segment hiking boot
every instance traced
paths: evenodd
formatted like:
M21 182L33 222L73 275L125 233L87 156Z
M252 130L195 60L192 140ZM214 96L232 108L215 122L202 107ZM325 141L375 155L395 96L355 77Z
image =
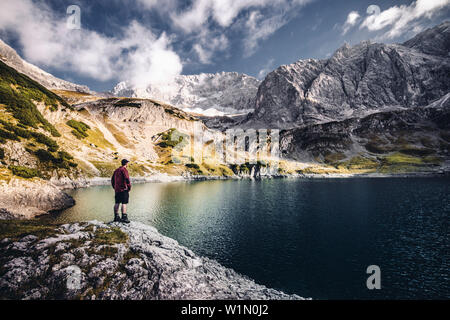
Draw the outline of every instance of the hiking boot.
M128 223L126 224L130 223L129 218L128 220L127 214L122 214L122 217L121 222L124 223Z
M112 222L121 222L121 219L119 215L117 214L115 214L114 217L114 221Z

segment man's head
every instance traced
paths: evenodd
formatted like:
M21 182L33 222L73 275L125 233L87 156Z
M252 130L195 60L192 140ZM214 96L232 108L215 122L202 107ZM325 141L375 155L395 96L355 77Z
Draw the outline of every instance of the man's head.
M121 162L122 166L128 166L126 165L130 162L126 159L122 159Z

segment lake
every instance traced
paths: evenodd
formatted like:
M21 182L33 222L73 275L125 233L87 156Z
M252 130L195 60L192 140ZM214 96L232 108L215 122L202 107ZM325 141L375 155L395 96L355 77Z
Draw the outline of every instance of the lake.
M207 181L135 184L130 194L129 219L153 225L163 234L176 240L196 253L213 259L269 287L315 299L369 299L402 298L409 299L450 298L450 178L351 178L347 179L288 179ZM74 207L42 219L54 222L69 222L93 220L111 221L113 217L114 194L111 186L97 186L68 192L77 200ZM381 271L381 290L368 290L366 285L368 265L378 265Z

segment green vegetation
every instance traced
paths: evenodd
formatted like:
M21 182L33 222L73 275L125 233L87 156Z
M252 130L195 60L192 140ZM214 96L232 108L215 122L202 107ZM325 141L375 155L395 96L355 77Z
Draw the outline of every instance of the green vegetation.
M51 225L45 224L37 220L0 220L0 236L2 239L7 238L13 241L17 241L24 237L28 235L34 235L41 239L55 236L57 233L55 227Z
M50 152L47 150L41 149L39 149L33 152L38 158L41 162L49 164L53 167L65 169L69 169L69 167L77 167L77 164L68 160L72 160L73 158L71 155L66 152L62 151L58 152L58 156L56 157Z
M117 255L118 251L119 250L115 247L105 245L97 249L96 249L95 253L100 255L104 257L114 257Z
M35 169L22 166L14 166L13 165L9 166L9 168L14 175L25 178L31 178L38 177L40 176L39 172Z
M59 149L59 147L56 141L48 137L44 134L39 132L33 131L28 130L18 126L12 124L4 120L0 120L0 124L7 130L0 129L0 137L11 140L16 141L20 141L19 137L27 139L33 138L39 143L46 145L50 151L55 152Z
M42 102L54 110L61 104L69 108L71 107L64 100L35 81L24 75L17 72L17 71L0 61L0 103L6 105L6 110L12 114L23 126L37 128L40 126L45 130L49 132L54 136L60 136L56 128L45 119L32 101Z
M0 160L4 159L5 157L5 152L3 148L0 148Z
M180 119L187 120L195 120L195 118L186 114L180 110L167 105L165 106L161 106L164 108L164 112L165 112L171 115ZM155 102L154 103L155 105L159 106L161 105Z
M114 227L110 228L97 228L94 234L94 238L92 240L94 245L106 244L110 245L114 244L125 243L128 241L128 235L122 231L121 230L121 229L117 227Z
M385 173L397 173L410 172L425 168L430 165L435 164L436 161L438 161L438 158L429 156L430 157L425 157L429 160L425 162L424 158L417 157L404 154L399 152L396 152L381 159L382 167L380 168L380 172Z
M0 123L4 128L5 129L9 131L18 137L22 137L26 139L32 138L31 137L31 132L26 129L25 129L22 127L16 126L4 120L0 119Z
M5 139L9 140L20 141L19 137L15 134L15 133L7 131L0 129L0 138L2 138L5 142ZM3 141L2 143L4 143Z
M112 150L115 150L114 145L113 145L107 140L106 139L103 134L98 128L94 128L89 131L89 134L85 141L93 144L99 148L103 149L107 149L108 148Z
M324 158L325 163L329 163L332 164L337 162L346 158L345 154L341 153L329 153L325 155Z
M233 174L246 173L250 173L252 168L253 168L254 164L250 164L249 162L245 162L245 163L238 165L240 164L233 164L229 165L229 168L235 173Z
M54 152L56 152L59 148L59 147L56 141L48 137L44 134L37 132L31 132L32 137L38 142L47 146L49 151Z
M114 106L119 107L133 107L140 108L141 106L141 101L140 103L139 100L131 98L125 98L121 99L115 103L114 102ZM137 100L138 102L136 102Z
M400 153L401 152L397 152L390 155L386 156L383 160L384 163L390 165L406 164L411 165L419 165L423 164L423 160L420 158Z
M350 170L375 170L377 169L379 165L378 161L377 161L373 159L361 156L356 156L350 159L350 160L339 163L337 166L338 169L343 168Z
M168 130L159 134L159 136L161 140L157 145L163 148L166 148L170 147L172 148L176 147L180 149L181 149L188 144L188 142L189 136L180 132L174 128L172 128Z
M88 137L88 134L85 132L90 129L90 126L84 123L85 122L77 121L72 119L72 120L67 121L67 125L73 128L72 133L74 136L81 140L82 139Z
M399 151L404 154L410 155L413 156L420 156L418 157L430 155L435 153L435 150L430 148L419 148L409 145L404 145Z
M188 168L190 168L198 170L200 169L200 166L198 164L192 163L188 163L184 165Z

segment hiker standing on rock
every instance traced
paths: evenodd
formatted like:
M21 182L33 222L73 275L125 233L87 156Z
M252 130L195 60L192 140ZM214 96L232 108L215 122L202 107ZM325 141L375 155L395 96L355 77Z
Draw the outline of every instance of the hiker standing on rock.
M127 216L127 206L129 199L129 192L131 189L131 184L128 171L127 166L129 162L126 158L121 161L122 166L115 170L113 175L111 179L111 184L115 191L114 219L114 222L130 223ZM122 208L121 210L122 214L122 218L120 218L118 212L120 204L122 204Z

